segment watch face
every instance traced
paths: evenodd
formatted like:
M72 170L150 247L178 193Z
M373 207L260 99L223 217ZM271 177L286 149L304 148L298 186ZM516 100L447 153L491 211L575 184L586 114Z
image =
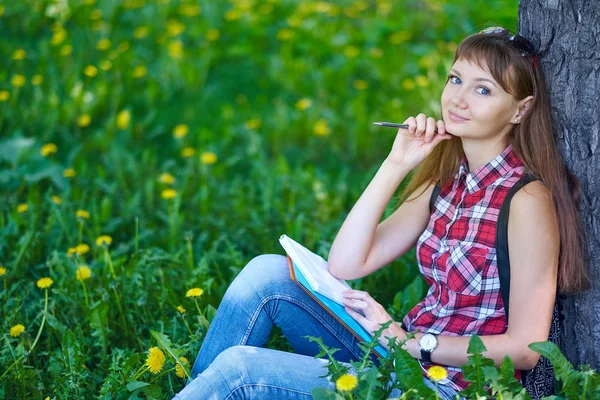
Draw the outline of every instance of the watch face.
M421 338L419 342L422 349L426 351L430 351L434 350L437 345L437 338L434 336L430 334L426 334L421 337Z

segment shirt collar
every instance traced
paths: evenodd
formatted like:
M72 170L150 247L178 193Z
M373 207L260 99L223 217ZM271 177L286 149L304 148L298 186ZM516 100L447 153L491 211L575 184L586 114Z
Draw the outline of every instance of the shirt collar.
M459 172L455 175L458 180L465 178L467 190L472 194L496 181L499 178L506 175L517 167L522 166L521 162L517 157L512 150L512 145L508 145L503 152L486 164L481 166L476 170L470 173L466 156L461 159L459 167Z

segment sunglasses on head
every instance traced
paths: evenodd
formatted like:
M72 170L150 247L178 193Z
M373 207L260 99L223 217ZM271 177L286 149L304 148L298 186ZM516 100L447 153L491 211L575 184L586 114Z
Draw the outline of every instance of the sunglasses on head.
M491 27L483 30L478 33L487 34L496 34L503 37L507 37L516 49L520 51L521 56L526 56L528 55L533 57L533 70L536 71L536 56L535 49L533 45L529 40L522 36L517 34L513 35L510 31L504 28L500 27Z
M521 51L521 55L524 56L528 55L531 56L535 56L535 50L533 44L529 40L522 36L517 34L513 36L510 31L504 28L498 27L491 27L478 32L485 34L499 34L504 36L508 36L508 39L517 49Z

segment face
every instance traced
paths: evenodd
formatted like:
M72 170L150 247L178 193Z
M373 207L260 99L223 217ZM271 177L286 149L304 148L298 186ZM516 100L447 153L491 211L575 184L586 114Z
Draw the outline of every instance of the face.
M531 96L518 102L496 82L488 71L479 67L475 64L459 58L449 71L450 76L444 89L441 98L442 115L447 131L458 137L476 139L503 137L511 131L515 123L515 119L521 120L524 109L519 110Z

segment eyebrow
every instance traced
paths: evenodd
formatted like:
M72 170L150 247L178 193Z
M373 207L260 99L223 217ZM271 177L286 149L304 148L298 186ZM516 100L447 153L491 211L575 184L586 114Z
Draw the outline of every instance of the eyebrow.
M492 81L486 78L477 78L473 80L476 81L485 81L489 82L496 87L498 86ZM457 70L453 69L452 68L450 72L453 72L460 76L460 74Z

